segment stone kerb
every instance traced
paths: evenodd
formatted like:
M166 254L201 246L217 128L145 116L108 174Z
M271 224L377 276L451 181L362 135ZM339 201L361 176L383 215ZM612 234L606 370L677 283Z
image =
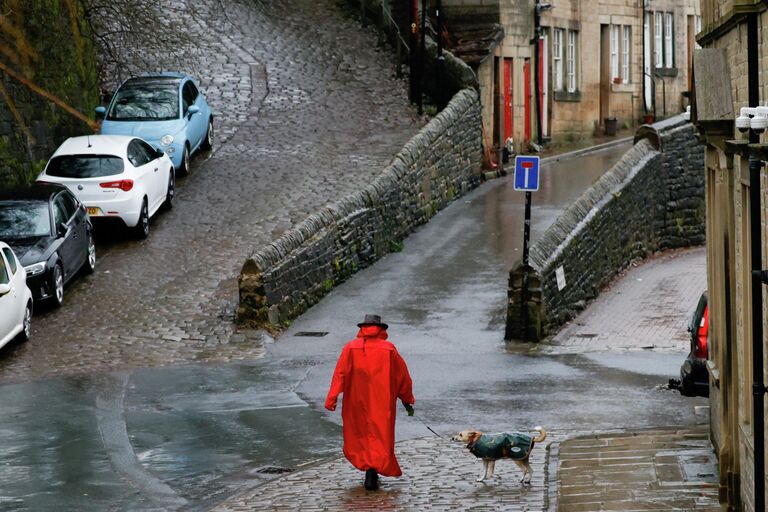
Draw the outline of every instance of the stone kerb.
M620 272L632 263L662 249L698 245L704 242L704 210L703 149L696 140L690 124L674 120L656 127L655 137L640 137L633 148L559 217L530 249L528 301L522 305L522 267L519 263L509 274L506 339L541 340L572 318ZM522 319L523 306L528 310L528 332L523 332ZM564 287L558 285L557 273L566 281ZM661 152L653 148L658 142Z
M336 285L389 252L400 250L403 240L415 227L428 221L438 210L479 183L481 159L480 105L476 90L464 89L454 96L449 105L407 143L383 172L363 189L349 195L315 213L276 240L252 254L243 265L239 279L238 321L263 326L277 326L297 316L317 302Z

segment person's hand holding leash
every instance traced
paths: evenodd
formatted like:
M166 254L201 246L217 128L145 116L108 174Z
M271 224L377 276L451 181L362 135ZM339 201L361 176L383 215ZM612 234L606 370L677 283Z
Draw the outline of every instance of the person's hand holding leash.
M415 411L412 405L410 404L405 403L403 404L407 412L408 416L414 416Z

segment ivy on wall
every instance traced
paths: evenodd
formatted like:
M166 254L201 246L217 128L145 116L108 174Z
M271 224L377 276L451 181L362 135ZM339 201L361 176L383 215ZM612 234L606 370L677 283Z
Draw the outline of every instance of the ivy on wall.
M89 27L85 20L83 7L80 0L0 0L0 188L8 188L31 181L40 170L53 150L67 137L93 132L84 115L72 115L80 112L91 113L99 100L99 85L96 58Z

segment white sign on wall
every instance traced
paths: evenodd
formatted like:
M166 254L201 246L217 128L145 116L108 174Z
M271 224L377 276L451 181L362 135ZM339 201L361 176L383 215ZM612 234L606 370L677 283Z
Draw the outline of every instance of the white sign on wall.
M564 268L565 267L561 266L556 269L556 278L558 289L558 291L562 291L566 286L566 281L565 277Z

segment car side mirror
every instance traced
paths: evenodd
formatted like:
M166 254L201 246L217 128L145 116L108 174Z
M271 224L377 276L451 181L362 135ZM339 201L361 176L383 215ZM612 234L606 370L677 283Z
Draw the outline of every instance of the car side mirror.
M95 108L96 117L99 118L104 118L106 115L106 108L103 106L99 106Z
M200 110L198 106L194 105L192 105L188 108L188 112L190 116L199 113Z
M64 223L60 223L59 225L58 223L56 230L57 238L63 238L66 236L67 232L67 228L65 224Z
M11 288L9 284L0 284L0 296L3 296L10 292Z

